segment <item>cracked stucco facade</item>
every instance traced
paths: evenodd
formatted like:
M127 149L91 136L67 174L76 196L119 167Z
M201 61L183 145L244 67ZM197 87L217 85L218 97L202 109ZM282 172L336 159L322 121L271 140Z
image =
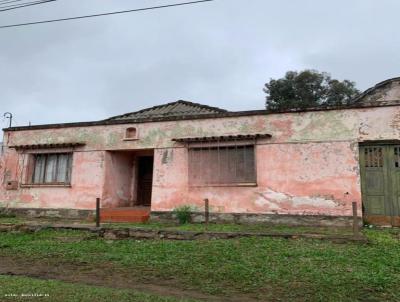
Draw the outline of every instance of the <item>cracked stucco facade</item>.
M1 162L2 186L0 192L0 206L23 208L57 208L94 209L96 197L101 197L106 207L126 206L123 188L118 191L116 181L118 176L109 172L111 161L109 152L127 150L154 150L154 165L151 210L157 212L170 211L177 206L187 204L194 205L201 209L205 198L210 200L211 210L216 213L241 213L350 216L353 202L357 202L361 214L361 196L359 162L359 143L365 141L388 140L400 140L400 105L390 106L272 114L189 120L167 121L111 125L12 131L5 131L4 140L6 145L59 143L75 141L84 142L85 146L74 148L71 187L34 187L6 190L4 185L7 180L16 180L23 182L26 165L24 153L7 148ZM257 140L255 149L256 157L257 185L245 187L190 187L188 183L188 151L184 144L172 141L173 138L246 134L269 133L273 138ZM398 83L383 91L379 90L364 97L375 102L400 99L400 86ZM124 134L127 127L137 127L138 140L124 140ZM118 174L133 173L128 169L121 172L117 165ZM119 163L125 163L123 157Z

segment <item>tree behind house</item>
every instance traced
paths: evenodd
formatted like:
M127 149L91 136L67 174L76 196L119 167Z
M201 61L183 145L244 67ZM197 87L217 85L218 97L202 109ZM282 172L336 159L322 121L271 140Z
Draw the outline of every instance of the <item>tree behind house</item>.
M266 109L271 110L301 109L322 106L343 106L352 104L356 95L360 93L356 87L354 82L348 80L340 81L332 78L328 73L311 70L305 70L300 72L294 71L288 71L282 79L272 79L266 84L263 90L267 94L266 101Z

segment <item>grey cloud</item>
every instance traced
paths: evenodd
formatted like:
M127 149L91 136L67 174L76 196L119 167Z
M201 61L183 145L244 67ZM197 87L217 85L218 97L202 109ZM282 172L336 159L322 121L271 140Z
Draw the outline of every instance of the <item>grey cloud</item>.
M282 76L287 70L309 68L330 72L334 77L351 79L357 82L360 89L365 89L379 81L398 75L400 58L400 39L396 27L397 13L400 9L400 3L396 0L313 1L271 0L217 0L210 3L185 7L29 27L0 30L0 103L1 112L12 111L18 124L79 121L100 119L178 99L185 99L233 110L259 109L264 107L263 84L270 79ZM76 1L58 0L54 4L0 14L0 24L18 23L32 20L62 17L177 2L177 0L100 1L96 0Z

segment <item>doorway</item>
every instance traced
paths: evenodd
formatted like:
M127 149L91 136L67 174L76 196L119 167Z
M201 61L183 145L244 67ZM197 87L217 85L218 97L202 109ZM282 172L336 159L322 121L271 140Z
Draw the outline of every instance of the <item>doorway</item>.
M375 144L371 145L360 146L360 162L361 182L364 222L377 225L400 226L400 144L386 145L379 145Z
M153 166L154 156L139 156L137 160L138 168L137 176L138 174L137 183L137 205L142 206L150 206L151 204L152 191L153 175Z

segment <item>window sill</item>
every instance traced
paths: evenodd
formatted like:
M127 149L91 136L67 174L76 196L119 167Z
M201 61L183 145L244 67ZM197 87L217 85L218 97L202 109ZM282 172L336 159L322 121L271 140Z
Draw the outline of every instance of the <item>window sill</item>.
M189 185L189 187L257 187L257 183L232 183L230 184L211 184L193 185Z
M126 141L135 141L140 139L138 138L124 138L121 140Z
M23 188L28 188L45 187L57 187L68 188L72 187L71 184L20 184L20 187Z

